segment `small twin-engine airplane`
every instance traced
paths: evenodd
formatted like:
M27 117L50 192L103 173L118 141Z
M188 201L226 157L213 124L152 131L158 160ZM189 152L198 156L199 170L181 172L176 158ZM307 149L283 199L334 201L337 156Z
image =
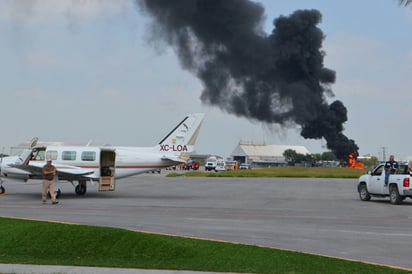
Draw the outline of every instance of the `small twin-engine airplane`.
M186 116L158 145L151 147L77 146L37 146L37 138L33 139L29 149L24 150L16 156L5 157L1 160L0 171L0 195L6 191L3 185L5 178L20 179L26 182L30 179L42 179L42 169L48 159L52 160L57 170L57 180L70 181L75 188L75 192L79 195L84 195L87 190L87 182L98 182L99 191L114 191L116 179L124 178L153 170L167 167L186 162L194 148L204 114L197 113ZM60 197L61 191L56 186L56 194ZM78 181L78 185L74 185L73 181Z

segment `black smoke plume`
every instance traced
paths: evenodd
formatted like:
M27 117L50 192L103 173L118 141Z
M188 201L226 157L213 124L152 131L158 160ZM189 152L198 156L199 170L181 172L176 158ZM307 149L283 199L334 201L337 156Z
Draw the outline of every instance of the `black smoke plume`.
M325 139L328 147L338 159L346 160L349 154L358 151L358 146L343 134L343 124L347 119L347 111L342 102L338 101L328 104L325 98L334 96L329 86L335 82L335 72L323 66L324 53L321 49L324 37L323 33L317 26L321 20L321 13L316 10L299 10L288 16L281 16L273 21L274 28L271 34L267 34L263 31L264 9L260 4L246 0L136 0L141 9L154 18L152 28L154 34L158 35L174 48L183 67L196 75L202 82L204 86L201 97L202 102L216 106L229 113L268 123L276 123L286 127L292 123L300 125L302 129L301 134L304 138Z

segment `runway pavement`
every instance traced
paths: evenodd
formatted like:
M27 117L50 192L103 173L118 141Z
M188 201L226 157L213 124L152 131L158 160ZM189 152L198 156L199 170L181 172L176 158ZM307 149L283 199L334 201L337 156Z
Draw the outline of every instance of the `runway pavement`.
M391 205L387 199L374 199L368 202L360 202L355 186L356 179L349 179L233 178L188 178L182 177L168 178L161 174L146 174L117 181L116 192L97 192L97 186L89 186L86 196L75 196L73 185L66 183L59 184L63 193L59 205L41 204L41 182L18 183L12 182L5 184L7 195L0 197L0 216L4 216L115 227L152 232L237 242L293 250L394 266L412 269L412 261L410 257L410 240L412 240L412 200L407 200L400 206Z

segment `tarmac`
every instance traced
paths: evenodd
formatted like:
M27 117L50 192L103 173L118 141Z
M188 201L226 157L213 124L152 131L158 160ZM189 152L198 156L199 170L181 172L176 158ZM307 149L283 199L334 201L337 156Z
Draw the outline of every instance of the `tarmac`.
M40 182L18 183L7 183L6 188L7 194L0 197L0 216L65 223L119 228L140 232L208 239L295 251L369 263L396 268L412 270L411 249L410 242L404 239L411 239L412 199L407 199L399 206L391 205L387 198L374 198L367 203L359 199L356 187L357 179L281 178L213 178L165 177L161 174L144 174L136 177L126 178L117 184L115 192L99 192L96 186L91 185L83 198L76 195L71 184L59 184L63 194L58 205L41 204ZM198 273L189 271L171 270L76 268L72 266L57 267L49 266L0 266L0 272L13 273Z
M66 266L48 265L11 264L0 264L0 273L7 273L26 274L30 273L34 274L50 274L54 273L65 274L93 274L97 273L102 274L110 274L114 273L119 274L200 274L198 273L207 274L212 273L216 274L216 272L199 272L193 271L171 270L154 270L122 268L113 268L91 267Z

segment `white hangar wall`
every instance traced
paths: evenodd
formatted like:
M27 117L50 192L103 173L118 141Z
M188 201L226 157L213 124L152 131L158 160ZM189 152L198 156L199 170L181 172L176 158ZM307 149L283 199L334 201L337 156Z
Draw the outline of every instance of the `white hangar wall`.
M232 159L236 160L242 163L254 164L259 165L285 165L287 164L283 155L284 151L290 149L295 151L299 154L304 154L302 155L310 154L309 150L305 146L283 145L278 145L256 144L249 144L239 143L237 147L233 151L231 154Z

